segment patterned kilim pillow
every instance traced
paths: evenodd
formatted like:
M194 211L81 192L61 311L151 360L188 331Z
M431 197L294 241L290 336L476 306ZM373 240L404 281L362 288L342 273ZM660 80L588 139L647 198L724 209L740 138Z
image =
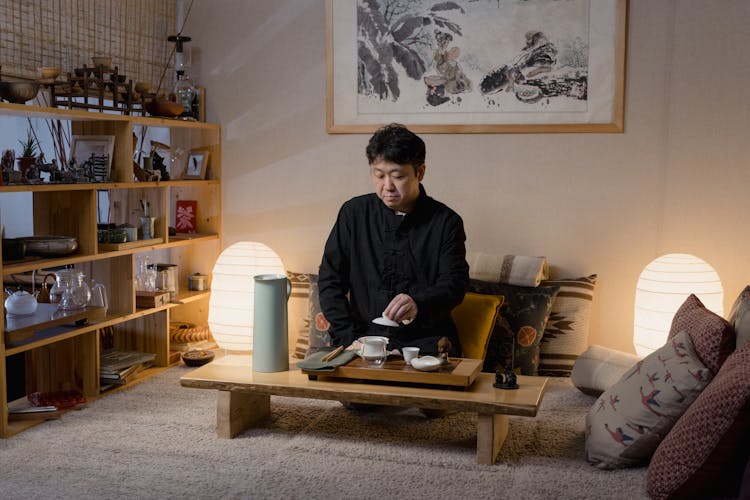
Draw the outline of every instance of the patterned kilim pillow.
M309 341L310 319L310 298L311 280L317 276L310 274L287 271L287 276L291 283L292 291L288 303L289 331L296 333L296 341L290 342L290 346L294 346L291 354L298 359L304 359L308 349Z
M586 459L598 467L605 469L635 466L646 463L675 423L711 380L713 374L700 360L687 332L682 331L675 336L662 347L634 365L617 383L602 393L586 416Z
M750 439L750 342L728 357L714 379L682 416L656 450L648 469L646 484L647 491L652 498L725 498L735 498L747 459ZM719 491L721 486L729 486L728 491Z
M309 308L309 332L308 343L309 341L308 351L313 350L317 350L322 347L330 346L331 341L329 332L330 324L324 315L321 309L319 297L319 289L316 274L311 281Z
M523 375L537 375L539 363L539 347L542 336L558 287L554 286L524 287L471 279L468 291L481 294L500 295L505 297L489 340L483 371L494 372L511 368Z
M593 274L586 277L570 279L546 280L542 282L542 286L558 286L559 290L552 307L541 342L541 349L539 371L540 375L563 376L570 376L576 359L588 346L591 304L593 299L597 275Z

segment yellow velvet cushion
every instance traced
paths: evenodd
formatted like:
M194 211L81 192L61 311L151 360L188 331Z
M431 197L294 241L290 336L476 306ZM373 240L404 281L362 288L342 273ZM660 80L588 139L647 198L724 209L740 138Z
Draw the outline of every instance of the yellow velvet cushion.
M485 358L490 336L493 330L500 306L504 303L504 296L479 294L471 292L467 292L462 303L455 307L452 311L452 317L457 326L459 339L463 350L463 358L480 359Z

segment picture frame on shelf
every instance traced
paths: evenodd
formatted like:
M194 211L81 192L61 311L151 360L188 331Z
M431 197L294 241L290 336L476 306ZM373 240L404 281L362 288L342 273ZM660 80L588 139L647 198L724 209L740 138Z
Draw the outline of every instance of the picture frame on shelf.
M197 149L189 152L187 156L187 160L183 176L183 179L201 180L205 179L209 160L209 152L204 149Z
M109 182L111 173L115 139L113 135L73 135L71 139L70 158L75 160L78 166L82 167L89 161L91 166L90 179L94 182Z
M387 123L398 122L419 133L623 133L626 37L628 0L571 0L559 3L541 0L502 2L463 0L442 3L427 11L418 3L401 2L399 15L387 16L390 5L382 2L351 2L347 0L326 0L327 88L326 116L328 133L371 133Z

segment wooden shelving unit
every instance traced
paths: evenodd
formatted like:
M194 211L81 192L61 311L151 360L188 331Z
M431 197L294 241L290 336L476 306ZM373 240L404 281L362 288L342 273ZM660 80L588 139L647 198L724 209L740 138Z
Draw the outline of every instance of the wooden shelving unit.
M115 348L155 353L155 367L145 371L136 382L169 366L169 322L180 321L207 324L209 291L188 292L188 276L197 272L208 275L220 252L221 214L221 135L219 126L207 123L0 103L0 120L16 117L27 117L70 122L73 135L115 135L111 182L91 184L45 184L0 186L0 197L10 193L30 193L33 210L33 227L28 235L68 235L78 238L78 250L69 256L48 259L33 257L1 263L0 273L4 278L71 265L107 288L109 306L107 313L86 324L39 324L37 328L26 329L22 341L8 334L3 314L0 318L4 337L0 343L0 437L6 438L44 421L44 417L9 421L8 400L8 379L19 375L9 369L9 357L23 357L25 394L37 391L79 390L90 401L100 397L99 362L102 328L113 328ZM168 134L171 149L201 149L210 151L210 162L206 180L181 180L184 165L170 165L170 182L135 182L133 171L133 135L147 127ZM146 309L136 308L136 259L145 252L151 252L178 266L180 294L167 305ZM97 204L101 190L107 192L110 211L118 214L112 222L138 225L142 200L149 201L152 214L157 218L154 238L139 245L99 245L97 241ZM175 201L197 199L197 234L169 236L167 227L174 224ZM3 213L1 218L12 217L11 213Z

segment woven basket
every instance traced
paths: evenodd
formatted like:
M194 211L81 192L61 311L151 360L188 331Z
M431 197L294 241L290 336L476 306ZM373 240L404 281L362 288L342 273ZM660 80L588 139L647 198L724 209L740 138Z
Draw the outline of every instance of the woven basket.
M173 342L180 343L197 342L211 339L210 329L206 326L199 326L192 323L184 322L170 322L170 341Z

